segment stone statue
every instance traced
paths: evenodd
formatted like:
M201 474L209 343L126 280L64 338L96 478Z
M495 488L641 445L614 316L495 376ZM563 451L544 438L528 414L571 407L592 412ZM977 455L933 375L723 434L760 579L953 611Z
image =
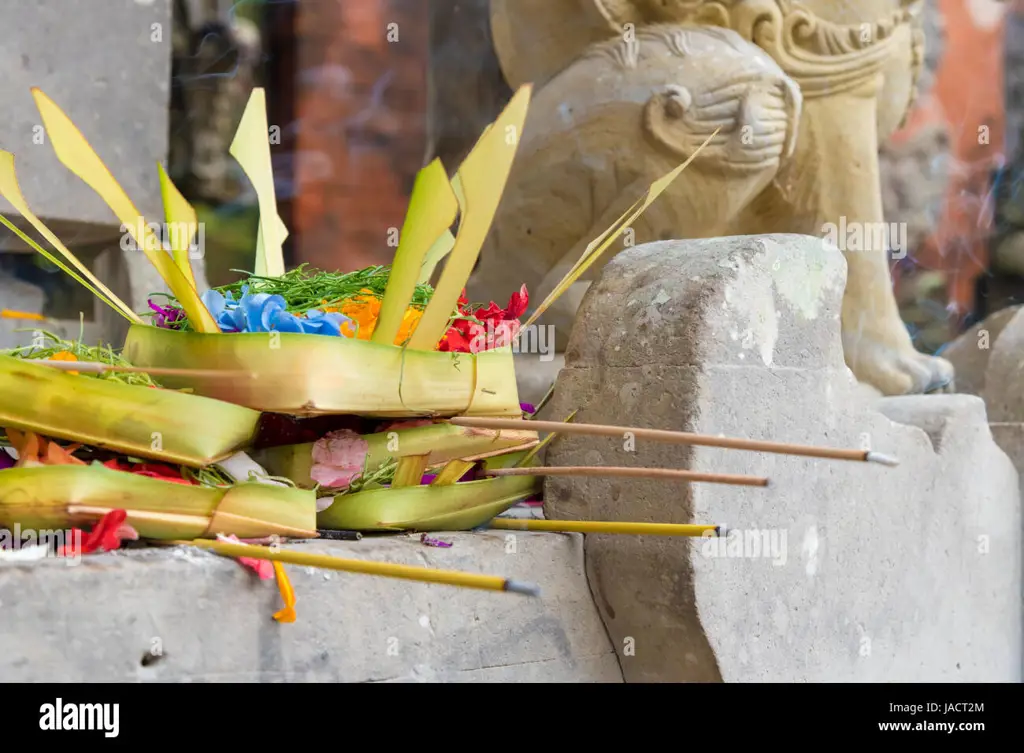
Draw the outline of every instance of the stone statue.
M523 280L538 303L578 258L587 244L623 213L653 181L684 161L717 127L722 129L664 196L652 205L624 237L625 246L663 239L787 232L829 237L844 253L849 271L841 317L846 362L858 379L889 395L931 391L951 385L954 371L947 361L916 352L898 312L889 271L889 250L900 234L884 220L879 177L879 144L900 125L913 101L924 55L917 0L490 0L491 25L496 53L509 86L534 83L533 101L510 180L469 292L474 299L490 300L507 292L509 279ZM601 261L542 320L556 325L558 349L564 349L576 308ZM605 260L623 248L622 244L607 251Z

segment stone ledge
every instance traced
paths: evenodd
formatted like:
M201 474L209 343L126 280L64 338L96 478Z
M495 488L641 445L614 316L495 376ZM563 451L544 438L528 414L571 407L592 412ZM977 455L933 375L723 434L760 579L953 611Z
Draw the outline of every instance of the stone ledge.
M578 535L493 532L439 535L454 545L449 549L425 547L414 535L367 539L357 542L304 542L286 547L350 557L505 576L539 583L543 593L537 598L286 565L297 596L297 622L279 625L271 617L281 604L274 581L262 581L232 560L189 548L135 550L87 556L73 568L55 559L28 564L0 563L0 678L8 682L121 682L130 681L193 682L622 682L622 674L590 595L582 565L582 543ZM142 660L157 639L164 657L143 667Z
M800 263L820 253L821 239L783 235L656 243L623 251L608 265L583 301L549 411L554 417L576 412L575 422L656 428L832 447L872 449L900 459L898 467L577 435L562 435L549 445L546 464L644 466L769 477L768 488L617 478L545 479L546 515L558 519L623 520L724 525L742 535L737 548L705 550L707 542L663 537L589 536L585 542L588 580L628 682L860 682L1021 681L1021 513L1017 471L994 440L979 398L954 395L870 399L856 385L842 359L838 314L843 291ZM837 249L820 263L823 271L842 267Z

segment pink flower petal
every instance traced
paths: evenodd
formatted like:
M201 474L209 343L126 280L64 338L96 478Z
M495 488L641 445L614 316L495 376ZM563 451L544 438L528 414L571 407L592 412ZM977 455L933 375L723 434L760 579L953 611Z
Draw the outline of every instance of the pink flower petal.
M311 478L324 487L338 487L347 485L353 478L362 472L368 450L368 443L353 431L345 429L329 433L313 444Z
M124 540L139 540L140 537L137 531L130 525L125 522L118 527L116 534L119 539Z
M246 557L240 557L238 560L240 564L253 571L262 580L268 580L274 578L273 562L267 560L263 560Z
M267 580L275 577L273 566L271 561L247 557L237 557L236 559L241 565L255 573L262 580ZM218 540L239 543L246 543L239 540L237 536L233 534L229 535L222 534L217 536Z

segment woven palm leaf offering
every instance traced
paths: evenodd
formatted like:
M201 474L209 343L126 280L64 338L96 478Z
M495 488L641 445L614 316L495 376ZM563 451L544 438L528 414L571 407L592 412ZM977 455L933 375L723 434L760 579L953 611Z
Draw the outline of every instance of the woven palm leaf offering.
M344 414L380 418L468 415L520 415L510 339L527 302L525 289L513 294L507 307L470 308L462 294L500 199L519 139L506 136L521 132L531 91L525 86L481 138L451 183L439 160L430 164L418 174L393 264L342 274L301 268L285 273L281 246L287 232L276 211L263 92L254 90L230 150L248 175L259 197L260 221L254 272L240 283L210 291L200 298L185 286L166 300L152 303L158 311L152 325L133 325L126 339L125 354L135 365L252 371L254 378L237 383L198 375L165 380L168 384L263 411L301 416ZM168 205L168 222L195 216L177 196ZM428 283L442 259L446 262L435 289ZM56 118L43 115L47 129L57 130ZM449 231L459 214L458 235ZM166 200L170 184L163 175ZM471 330L483 334L474 343Z
M189 399L208 402L188 409L179 405L178 418L207 414L215 422L222 399L248 420L240 445L250 442L255 410L298 416L328 415L418 419L457 415L522 416L513 369L511 340L528 300L525 288L513 293L507 307L470 308L462 294L503 189L528 104L529 88L521 90L485 135L451 182L439 160L426 167L418 177L394 264L345 274L283 269L281 245L286 233L275 209L263 93L254 91L231 150L257 189L261 211L255 270L242 284L198 295L188 255L197 226L195 212L160 169L166 222L180 229L165 245L157 236L68 117L41 91L32 92L59 161L103 197L172 291L163 301L151 300L152 318L148 324L95 279L29 210L18 189L12 156L6 155L0 190L62 255L61 259L33 246L133 323L122 356L137 369L159 374L169 400L186 397L174 389L189 389ZM537 491L536 479L481 479L445 492L442 487L460 480L447 468L432 489L401 489L421 485L425 471L443 461L454 461L529 446L534 433L424 427L392 425L362 477L368 493L386 489L388 510L404 491L432 501L431 505L402 508L417 514L402 521L412 527L416 517L431 519L481 504L500 510ZM140 419L129 441L114 442L107 431L88 436L53 416L14 416L11 426L148 458L144 439L161 424ZM41 374L54 384L51 406L82 387L86 376L35 370L24 360L15 371L25 381ZM130 388L156 394L148 385L116 385L92 376L88 389ZM176 457L205 467L221 453ZM134 412L139 397L123 394L118 412ZM436 288L428 283L436 267L448 257ZM396 472L385 480L375 468L391 464ZM461 207L457 237L450 229ZM330 486L328 493L353 491L347 487ZM312 489L292 490L314 499Z
M480 526L518 501L540 494L540 478L529 475L539 437L528 426L515 431L432 423L453 417L522 418L511 353L529 297L524 287L512 293L507 306L469 307L463 293L505 186L526 114L531 88L525 85L484 133L451 180L438 159L419 172L392 265L342 274L301 269L285 272L281 247L288 232L276 212L263 91L254 89L230 151L252 181L261 207L255 269L242 283L199 295L188 258L197 226L196 213L160 168L166 223L180 230L161 242L71 120L43 92L32 91L58 160L103 197L172 291L163 301L150 301L151 321L145 323L87 271L29 211L17 188L11 157L0 172L0 190L75 269L63 268L132 322L122 355L136 368L161 372L161 385L257 411L301 417L343 416L403 422L326 433L306 447L277 448L267 453L266 466L306 488L286 492L320 497L318 527L375 531L465 529ZM681 172L685 163L661 180L609 230L596 239L571 274L581 274ZM568 279L534 313L534 318L568 287ZM435 288L429 283L442 260L444 265ZM502 470L520 472L512 477L491 477Z
M231 535L247 537L276 536L302 538L316 536L315 495L282 479L253 479L241 450L252 445L260 414L245 408L164 388L148 374L134 370L109 348L65 341L43 332L44 342L0 354L0 528L31 530L62 529L98 521L94 530L102 532L114 521L130 530L132 538L173 539Z
M167 387L152 378L160 369L138 369L111 349L62 340L40 331L31 346L0 353L0 527L30 529L76 526L92 522L96 536L108 549L120 527L144 538L212 537L218 535L316 537L315 495L286 481L252 477L252 464L241 451L253 445L260 417L258 411ZM144 321L89 271L32 212L20 191L12 154L0 150L0 193L56 251L50 253L3 216L0 222L134 325ZM72 144L77 160L86 164L108 202L122 218L139 215L92 151ZM183 291L192 286L186 254L168 255L163 249L143 246L171 289ZM55 106L41 92L33 90L38 105L52 119ZM63 161L68 155L67 132L53 143Z
M221 461L252 446L259 424L260 412L232 404L162 387L150 374L131 370L131 364L107 346L87 346L81 342L63 341L50 333L38 331L33 345L0 353L0 427L7 427L163 462L199 468ZM79 364L75 369L58 369L53 366Z

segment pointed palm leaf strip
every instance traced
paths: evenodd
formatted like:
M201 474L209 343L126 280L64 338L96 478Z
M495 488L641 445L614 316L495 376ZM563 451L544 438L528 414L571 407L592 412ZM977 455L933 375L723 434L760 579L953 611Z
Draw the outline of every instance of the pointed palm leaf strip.
M141 319L131 311L132 316L127 315L130 309L118 299L118 305L112 301L58 258L44 249L4 216L0 214L0 224L4 225L29 246L77 282L82 285L101 301L112 308L116 313L134 323L141 323ZM41 314L26 312L15 312L4 308L0 313L0 318L30 319L44 322L47 318Z
M254 88L247 104L229 151L245 172L257 195L260 215L254 275L268 277L279 277L285 273L282 245L289 234L277 211L267 120L265 91L261 88Z
M190 261L189 253L192 240L198 228L198 220L196 211L188 202L173 183L160 163L157 164L167 227L172 228L170 241L172 258L193 288L197 287Z
M438 237L445 233L451 234L448 229L454 221L458 207L444 168L440 160L436 159L420 171L416 178L407 213L381 305L379 317L371 339L376 343L391 345L397 336L420 275L425 256L437 242Z
M615 241L685 169L720 130L717 130L682 164L666 175L654 182L644 198L638 201L607 230L589 244L575 265L555 287L522 327L520 333L534 322L574 283L588 270Z
M55 264L70 276L88 289L102 301L133 322L142 324L142 319L101 282L74 255L42 222L29 208L20 189L16 173L13 154L0 149L0 193L82 276L75 274L62 262L37 244L5 218L0 217L0 221L45 258Z
M401 458L398 462L396 470L391 485L392 488L415 486L419 485L426 470L428 457L427 455L420 455L416 456L406 456Z
M455 237L449 229L444 231L427 252L420 272L419 284L428 284L437 266L448 254L455 245ZM466 211L465 197L462 187L462 183L458 173L451 179L450 186L452 191L455 195L458 205L460 215L464 216Z
M201 301L197 292L164 249L162 243L148 226L144 218L81 133L68 117L50 98L37 88L33 88L32 93L56 155L62 164L86 183L101 197L132 235L139 247L151 261L182 307L195 330L202 333L219 333L221 329ZM144 238L135 237L141 228Z
M553 432L535 445L514 467L526 467L547 445L551 443L558 434ZM568 423L572 421L579 409L575 409L563 422Z
M517 92L497 120L486 131L459 169L458 177L465 195L465 211L460 220L454 247L449 256L435 292L408 344L410 349L433 350L447 330L450 317L474 267L500 201L521 136L532 89L531 85L524 85Z
M447 463L438 473L435 478L431 483L432 486L445 486L453 484L457 482L470 470L474 467L475 463L471 461L459 459L455 459Z

